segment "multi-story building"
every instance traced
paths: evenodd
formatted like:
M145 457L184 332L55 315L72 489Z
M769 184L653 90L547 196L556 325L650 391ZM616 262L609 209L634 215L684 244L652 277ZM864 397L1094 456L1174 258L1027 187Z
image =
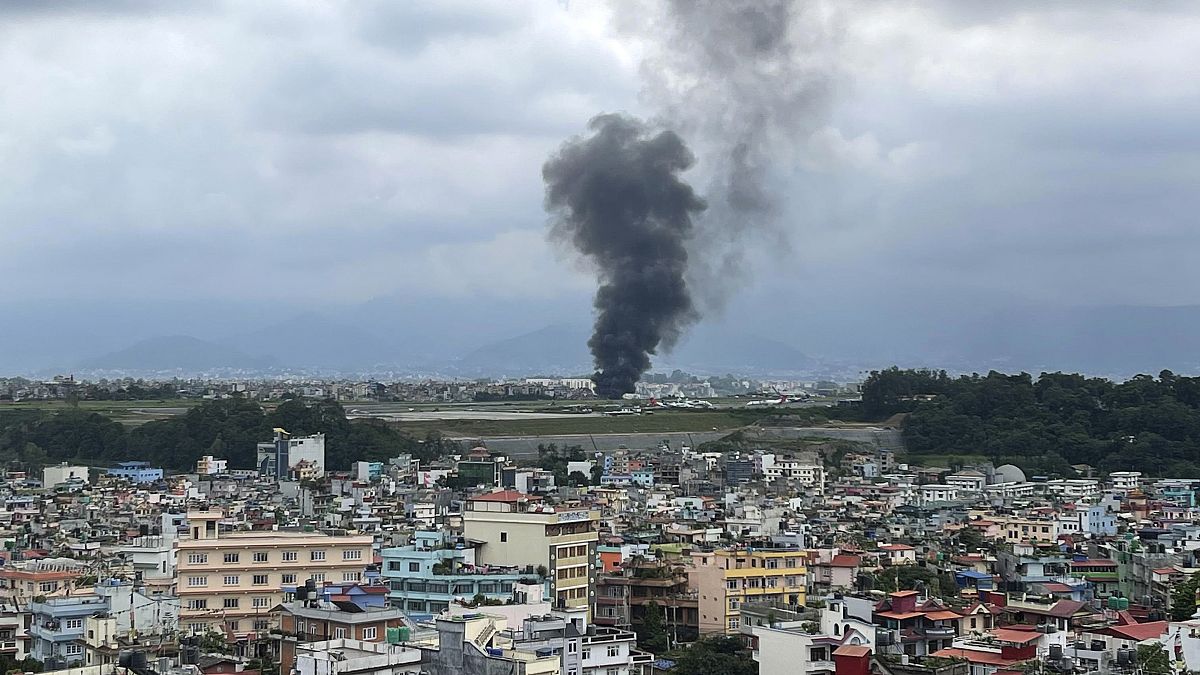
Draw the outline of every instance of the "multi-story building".
M196 462L195 472L200 475L218 475L228 473L228 461L225 459L218 459L211 455L204 455Z
M164 475L163 469L151 467L148 462L138 461L126 461L106 470L106 475L111 477L120 478L136 483L152 483L163 479Z
M802 548L774 548L723 549L710 552L696 552L692 554L691 583L699 593L699 631L701 635L726 634L738 634L740 624L739 607L743 602L752 601L760 603L773 602L790 607L802 606L805 602L807 582L805 563L806 553Z
M52 488L62 484L73 482L86 483L90 482L90 469L85 466L69 465L66 461L58 465L48 466L43 469L43 487Z
M769 481L783 480L811 490L813 494L824 494L825 474L823 466L803 459L776 456L772 465L768 467L764 466L765 479Z
M270 610L295 592L296 587L311 578L319 584L325 581L358 581L371 561L373 537L369 536L331 536L323 534L277 531L221 532L219 524L225 515L220 512L189 512L188 517L191 538L180 541L177 548L178 594L181 603L180 626L182 631L196 634L216 630L239 638L272 628Z
M523 566L477 566L475 548L460 542L451 541L443 532L419 531L414 535L414 545L382 549L383 566L381 574L388 584L388 597L391 604L407 612L438 614L448 609L456 599L472 600L478 595L489 601L511 601L517 587L524 581L533 582L536 575L533 562Z
M973 470L966 470L948 475L945 479L946 484L958 487L961 490L974 493L981 492L984 488L986 484L986 478L983 473Z
M71 560L65 560L59 564L53 561L42 561L15 566L11 565L0 568L0 602L22 606L39 596L53 596L65 593L71 586L73 581L84 573L84 568Z
M1098 497L1100 493L1100 487L1098 481L1090 479L1055 479L1044 484L1047 493L1060 496L1069 500L1089 500Z
M1012 544L1027 542L1043 542L1048 543L1057 542L1059 535L1059 525L1057 520L1015 516L993 515L989 519L1000 527L1000 532L1005 542Z
M1108 474L1108 480L1114 489L1127 492L1137 489L1139 486L1142 473L1138 471L1118 471Z
M43 601L30 603L27 608L31 616L31 624L29 628L30 644L30 656L44 663L50 670L84 663L86 650L84 622L86 618L98 613L109 612L108 598L89 595L84 596L50 598Z
M288 478L303 462L303 468L318 477L324 475L325 463L325 435L320 433L305 437L293 437L284 429L274 428L274 440L257 444L257 464L260 474L281 478Z
M651 604L655 605L663 618L663 623L675 642L690 642L697 636L699 623L698 594L689 588L686 572L668 563L656 562L637 563L629 562L614 573L601 575L597 581L596 608L593 623L601 626L628 627L641 625Z
M405 628L411 630L411 626L400 609L388 607L359 608L359 611L346 611L338 605L318 600L300 599L278 606L274 611L274 622L281 628L276 639L276 653L281 673L291 672L296 663L297 643L315 642L331 640L353 640L371 643L384 643L387 639L389 629Z
M549 582L551 599L557 608L590 608L594 599L596 547L598 543L599 512L586 509L564 509L543 506L538 498L513 491L500 491L473 498L466 502L463 514L463 537L483 543L476 553L479 564L543 568Z
M28 612L22 611L16 605L0 604L0 656L6 657L11 661L20 661L28 656L30 649L30 638L28 632L31 621L31 616Z
M515 648L539 653L558 654L560 659L559 672L581 675L651 675L654 655L636 649L636 634L627 630L587 625L585 609L580 608L572 610L558 610L547 616L525 618L520 630L501 631L500 636L510 641Z
M960 499L960 488L952 484L926 484L919 487L919 501L923 505L941 502L956 501Z

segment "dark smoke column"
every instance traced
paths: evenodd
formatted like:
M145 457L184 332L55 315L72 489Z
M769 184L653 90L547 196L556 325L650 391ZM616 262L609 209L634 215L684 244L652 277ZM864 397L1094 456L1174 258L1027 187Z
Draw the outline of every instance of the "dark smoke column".
M596 266L599 285L594 301L597 314L589 344L597 370L593 376L599 396L616 399L633 390L640 376L650 368L650 357L660 348L671 348L682 330L698 318L685 277L688 263L686 244L693 231L693 216L703 211L706 205L678 175L694 164L694 157L677 134L668 130L652 130L636 118L606 113L590 120L591 135L570 140L543 166L547 209L553 216L552 237L568 241Z

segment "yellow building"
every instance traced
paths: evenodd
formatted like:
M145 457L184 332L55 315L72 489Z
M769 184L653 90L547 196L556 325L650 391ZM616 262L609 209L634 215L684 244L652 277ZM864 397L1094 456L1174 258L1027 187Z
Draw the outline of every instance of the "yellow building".
M692 554L691 583L699 595L699 630L701 635L736 634L739 630L740 607L744 603L776 603L787 606L803 606L806 599L807 574L805 564L805 551L797 549L724 549L711 552L696 552Z
M221 632L234 639L271 628L270 610L311 577L320 586L324 582L358 581L372 560L372 536L329 536L324 534L274 531L221 533L218 525L225 515L218 511L188 513L189 538L180 540L177 549L177 593L180 600L180 630L188 633Z
M465 538L483 543L477 554L477 563L493 565L545 567L550 580L551 596L558 607L589 607L589 614L594 601L596 548L598 541L599 511L544 508L539 498L512 491L500 491L469 499L463 511L463 532Z

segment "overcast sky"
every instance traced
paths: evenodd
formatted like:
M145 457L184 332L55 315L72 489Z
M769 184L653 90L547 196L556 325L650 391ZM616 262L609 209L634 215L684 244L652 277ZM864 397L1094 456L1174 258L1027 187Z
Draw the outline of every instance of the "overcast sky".
M303 3L27 2L0 3L0 261L5 296L50 302L140 299L236 300L333 307L401 293L477 304L498 301L551 305L590 293L591 280L567 253L546 243L540 167L550 153L599 111L658 112L639 66L647 48L629 35L638 6L615 1L619 22L606 5L578 0ZM836 61L831 109L813 133L792 139L778 189L786 194L787 249L768 237L746 239L753 274L729 312L779 296L857 302L866 297L932 293L945 305L995 301L1075 305L1200 303L1198 203L1200 80L1200 8L1192 3L976 3L950 1L833 3Z

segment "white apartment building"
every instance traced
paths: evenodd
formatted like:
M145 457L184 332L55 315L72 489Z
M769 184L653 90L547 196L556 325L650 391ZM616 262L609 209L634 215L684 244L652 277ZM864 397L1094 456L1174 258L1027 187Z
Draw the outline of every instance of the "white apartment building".
M985 491L988 497L1008 499L1030 497L1034 495L1037 490L1037 485L1030 482L1004 482L986 486Z
M43 487L51 488L74 481L80 481L84 483L90 482L90 469L85 466L69 465L66 461L58 465L48 466L43 469Z
M769 482L777 480L791 481L804 488L812 490L814 494L824 494L825 478L824 466L813 464L808 460L785 458L775 455L772 461L768 461L765 454L761 461L764 479Z
M1089 479L1057 479L1049 481L1045 484L1047 493L1059 496L1072 501L1094 499L1100 495L1100 486L1098 481Z
M986 477L981 472L970 470L966 470L946 476L945 483L957 487L964 491L979 492L983 490L986 484Z
M1128 492L1138 488L1142 474L1140 471L1117 471L1109 474L1108 479L1114 489L1120 490Z
M195 472L200 475L216 475L228 473L228 461L224 459L217 459L210 455L206 455L198 459L196 465Z
M940 502L957 501L960 497L960 487L948 484L927 484L920 486L919 493L920 504L927 504Z

